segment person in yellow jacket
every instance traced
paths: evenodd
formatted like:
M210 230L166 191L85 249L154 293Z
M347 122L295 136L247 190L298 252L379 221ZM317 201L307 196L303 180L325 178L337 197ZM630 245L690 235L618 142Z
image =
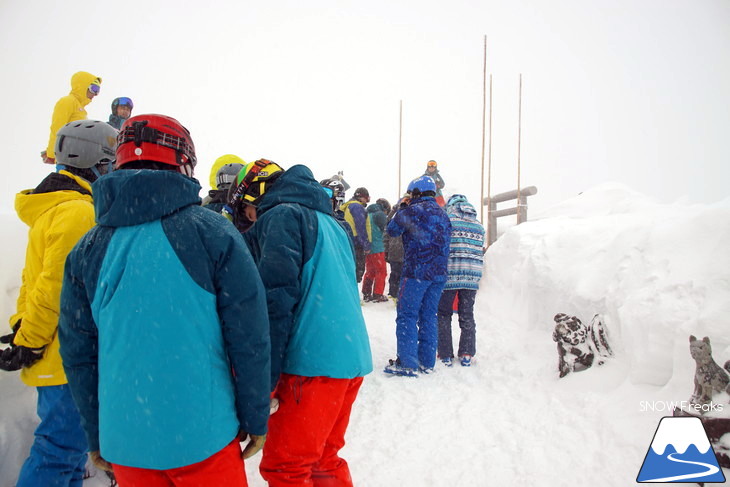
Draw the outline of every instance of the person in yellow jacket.
M71 76L71 90L69 94L59 99L55 104L52 116L49 139L46 150L40 152L44 163L51 164L56 164L55 145L57 132L68 123L74 121L87 119L87 113L85 107L100 93L101 78L85 71L80 71Z
M40 421L29 456L22 466L16 487L43 486L68 486L81 487L85 470L87 443L81 424L80 416L71 396L59 351L58 327L61 288L66 257L78 241L94 224L95 219L91 183L112 168L117 131L105 122L85 120L68 123L59 131L56 147L60 171L49 174L35 189L20 192L15 198L15 208L20 219L30 227L21 287L15 314L9 319L14 333L0 337L0 341L11 345L0 352L0 369L8 371L21 370L21 378L26 385L36 387L38 394L37 411Z

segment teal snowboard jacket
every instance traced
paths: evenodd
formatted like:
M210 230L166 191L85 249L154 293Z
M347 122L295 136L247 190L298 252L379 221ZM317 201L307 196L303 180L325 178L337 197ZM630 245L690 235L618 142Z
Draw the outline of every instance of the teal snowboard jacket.
M257 210L257 220L245 236L260 272L266 291L271 333L272 356L271 365L273 390L281 373L310 377L325 377L347 379L364 376L372 371L372 361L368 335L361 308L355 273L354 253L351 241L332 213L332 202L306 166L296 164L282 174L263 195Z
M200 462L226 447L241 430L258 436L266 433L269 413L270 351L269 327L263 286L248 249L239 232L224 217L199 206L199 182L174 171L122 169L101 177L92 185L97 223L77 244L66 260L59 326L62 359L71 391L80 412L91 451L98 450L111 463L150 469L171 469Z

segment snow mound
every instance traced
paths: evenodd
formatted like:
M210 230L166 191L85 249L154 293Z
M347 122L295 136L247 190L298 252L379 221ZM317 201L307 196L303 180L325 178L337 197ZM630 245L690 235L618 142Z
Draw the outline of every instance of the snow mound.
M730 253L726 250L730 235L730 199L714 205L661 205L619 184L605 184L568 200L537 220L511 228L487 252L487 297L492 312L505 315L531 332L543 334L547 342L554 325L552 318L558 311L577 316L587 323L596 312L602 314L610 331L614 349L627 362L631 382L664 387L681 370L681 383L690 384L694 366L688 351L688 335L711 336L715 358L721 364L730 357L727 317L730 313Z

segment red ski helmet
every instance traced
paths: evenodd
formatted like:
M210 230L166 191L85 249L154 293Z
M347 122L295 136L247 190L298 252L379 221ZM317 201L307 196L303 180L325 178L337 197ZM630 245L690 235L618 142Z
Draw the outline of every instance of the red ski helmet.
M125 121L119 133L116 154L116 167L120 168L129 162L138 161L154 161L180 167L189 166L190 175L197 162L194 145L188 130L175 119L164 115L154 114L146 114L131 117Z

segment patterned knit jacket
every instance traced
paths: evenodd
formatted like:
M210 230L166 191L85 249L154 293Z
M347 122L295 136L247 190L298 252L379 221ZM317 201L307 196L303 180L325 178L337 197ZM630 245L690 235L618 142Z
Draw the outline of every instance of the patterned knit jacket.
M444 289L448 290L459 289L478 289L480 280L482 275L483 261L484 229L477 219L477 213L473 206L461 195L455 195L450 198L446 210L452 226L450 249L448 264L448 279Z

